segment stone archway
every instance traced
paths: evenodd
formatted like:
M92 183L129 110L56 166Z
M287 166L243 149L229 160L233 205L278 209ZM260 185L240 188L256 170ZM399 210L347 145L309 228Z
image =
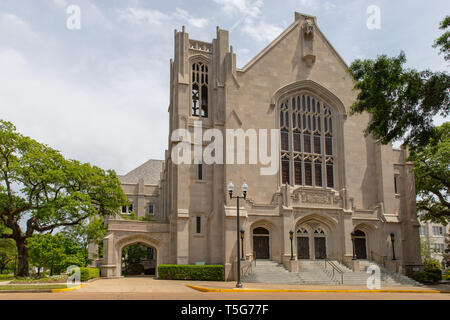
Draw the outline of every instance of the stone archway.
M159 241L147 235L143 234L135 234L121 239L117 241L115 248L116 248L116 255L117 259L116 268L116 274L121 277L122 273L122 253L124 248L137 244L141 244L145 246L153 249L156 257L154 265L155 271L155 276L158 277L158 266L161 260L161 254L160 250Z
M298 259L315 260L325 259L337 255L337 250L334 239L337 233L337 223L333 218L319 214L310 214L297 220L295 229L296 239L296 250Z
M139 276L143 275L148 276L156 276L156 269L157 253L156 249L151 246L148 246L139 242L123 247L121 254L121 276Z

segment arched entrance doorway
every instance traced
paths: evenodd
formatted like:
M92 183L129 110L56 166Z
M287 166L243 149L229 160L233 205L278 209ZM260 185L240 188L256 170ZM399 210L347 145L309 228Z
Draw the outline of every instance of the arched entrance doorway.
M123 276L152 276L156 275L157 256L157 252L155 248L140 243L137 243L127 246L122 249L121 258L121 268Z
M311 226L307 224L299 227L297 231L297 255L298 259L327 259L327 235L322 227L318 224Z
M255 256L255 259L270 259L269 235L269 231L266 229L262 227L258 227L254 229L253 230L253 248Z
M358 260L359 259L367 259L366 237L366 234L362 231L360 230L356 230L354 234L355 234L354 240L355 250L355 254Z

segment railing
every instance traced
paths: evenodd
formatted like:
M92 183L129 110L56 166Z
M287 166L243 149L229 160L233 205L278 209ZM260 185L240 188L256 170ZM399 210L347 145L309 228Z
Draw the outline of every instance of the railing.
M327 267L327 262L332 268L332 275L334 279L335 277L335 271L341 275L341 284L343 284L343 276L344 272L333 262L328 259L325 259L325 270Z

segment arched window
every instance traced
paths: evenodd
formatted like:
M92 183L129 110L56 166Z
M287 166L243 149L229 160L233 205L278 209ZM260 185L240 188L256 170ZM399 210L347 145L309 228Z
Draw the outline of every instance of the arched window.
M281 101L279 105L280 134L281 138L281 170L282 184L287 184L334 188L335 187L334 168L335 163L333 145L333 120L331 108L314 96L307 94L297 94Z
M192 116L203 117L208 118L208 66L200 62L192 63L192 77L191 81L192 85L192 103L191 114Z

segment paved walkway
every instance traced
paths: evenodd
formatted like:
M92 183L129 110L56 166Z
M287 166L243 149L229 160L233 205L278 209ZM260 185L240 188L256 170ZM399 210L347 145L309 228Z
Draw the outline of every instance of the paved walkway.
M254 299L259 300L265 299L270 300L295 300L299 299L306 300L326 299L349 300L390 300L394 299L407 300L416 299L439 300L450 300L450 294L426 293L322 293L310 292L306 293L266 292L261 293L249 292L233 292L221 293L196 291L186 286L187 284L212 288L235 288L235 282L182 281L166 280L161 280L150 278L121 278L119 279L101 279L88 283L84 287L74 291L62 293L26 293L0 294L0 300L17 299L30 299L37 300L41 299L60 300L83 300L87 299L114 300L138 299L153 300L167 299L172 300L207 300L211 299L238 300ZM244 288L249 289L281 289L326 290L341 289L358 290L367 290L366 286L334 286L312 285L283 285L243 282ZM381 287L385 289L436 290L450 290L449 286L442 285L429 287Z

